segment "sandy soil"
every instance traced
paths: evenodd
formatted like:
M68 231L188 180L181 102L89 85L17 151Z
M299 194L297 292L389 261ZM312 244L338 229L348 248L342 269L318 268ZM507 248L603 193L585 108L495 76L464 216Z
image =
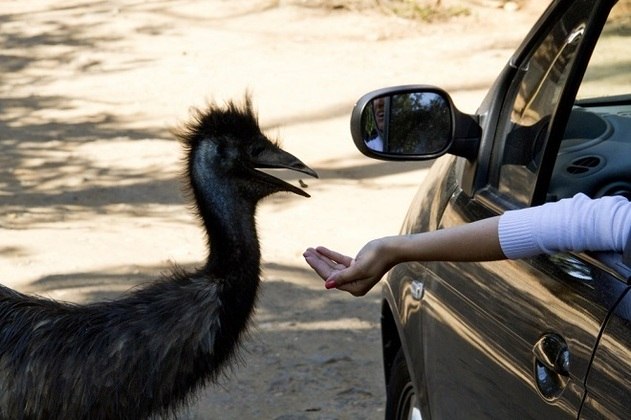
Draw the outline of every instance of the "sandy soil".
M546 4L535 0L518 10L496 8L492 3L468 3L472 15L438 23L413 22L368 9L352 10L341 7L311 7L318 2L210 1L140 1L22 0L2 3L0 24L0 280L18 290L76 302L113 298L136 283L151 280L175 263L193 267L204 255L203 236L179 191L180 151L168 130L187 117L190 107L203 105L207 100L240 99L249 88L266 131L321 174L320 180L306 180L312 199L282 195L267 200L260 208L258 217L264 260L264 281L253 332L245 344L244 360L219 385L208 388L181 418L358 419L383 418L384 396L379 327L379 289L360 299L326 290L305 265L300 254L308 246L324 244L351 254L372 237L396 233L409 203L429 164L378 162L363 157L353 148L347 122L354 100L367 91L384 86L414 83L435 84L450 91L458 108L472 112L511 53Z

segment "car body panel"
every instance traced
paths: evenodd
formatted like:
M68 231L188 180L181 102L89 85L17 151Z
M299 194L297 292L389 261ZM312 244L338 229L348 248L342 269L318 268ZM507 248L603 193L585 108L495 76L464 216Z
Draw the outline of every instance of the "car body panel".
M434 409L423 417L454 418L486 418L520 414L520 418L529 418L532 414L576 418L584 393L583 384L601 326L615 302L613 296L603 302L597 278L612 278L607 272L586 265L581 255L561 254L524 260L477 263L401 263L391 271L384 293L397 319L408 363L424 375L412 374L421 401L426 398L426 406ZM540 337L551 332L560 333L569 344L572 363L571 378L560 398L552 402L539 397L533 369L533 346ZM448 201L441 227L459 224L484 217L484 207L473 204L464 205L455 193ZM415 216L414 208L425 208L424 214L438 214L440 192L456 189L454 185L444 190L426 187L413 203L410 215ZM436 170L437 179L448 179L455 176L455 161L444 161ZM423 229L418 217L409 217L402 233L414 233ZM415 299L412 292L419 282L423 288L422 299ZM465 412L450 402L455 400L471 408ZM429 198L431 203L424 207L422 197ZM483 399L492 401L494 405L478 403ZM468 215L461 209L469 207ZM533 401L538 402L539 407L533 407ZM448 349L457 349L454 355Z
M593 270L578 257L569 253L511 261L476 263L429 263L434 275L427 279L421 312L424 321L430 313L432 318L422 326L425 359L424 382L431 391L429 401L433 414L439 418L460 418L450 402L456 400L470 408L462 417L473 418L503 417L516 414L521 418L537 417L576 418L585 391L583 385L601 326L614 302L601 302L594 278ZM557 334L568 344L570 357L569 381L559 388L560 395L554 398L543 398L539 393L534 366L533 348L539 339L548 334ZM453 226L481 218L476 212L466 210L476 205L452 200L444 214L442 227ZM448 349L457 349L450 355Z
M606 266L615 266L615 271L598 279L597 287L603 299L609 301L616 301L615 306L609 315L603 330L591 364L586 386L589 391L582 408L580 418L588 419L599 418L628 418L631 411L631 382L630 378L631 366L631 288L628 284L631 274L631 268L621 263L618 255L608 255L607 259L616 261Z

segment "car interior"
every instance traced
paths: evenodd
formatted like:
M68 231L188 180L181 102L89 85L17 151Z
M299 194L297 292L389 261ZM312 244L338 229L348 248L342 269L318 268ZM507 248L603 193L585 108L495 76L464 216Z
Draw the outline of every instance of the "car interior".
M577 102L570 116L558 154L549 188L549 199L555 200L573 196L580 191L594 198L612 195L622 195L631 200L631 171L629 166L628 151L631 144L631 94L621 97L581 100Z

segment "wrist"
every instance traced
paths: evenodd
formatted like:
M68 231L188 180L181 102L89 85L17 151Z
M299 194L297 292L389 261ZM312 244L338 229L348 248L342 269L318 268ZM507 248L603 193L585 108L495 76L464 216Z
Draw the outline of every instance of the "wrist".
M398 264L409 260L409 238L406 236L396 235L398 236L391 236L382 238L379 242L377 250L388 270Z

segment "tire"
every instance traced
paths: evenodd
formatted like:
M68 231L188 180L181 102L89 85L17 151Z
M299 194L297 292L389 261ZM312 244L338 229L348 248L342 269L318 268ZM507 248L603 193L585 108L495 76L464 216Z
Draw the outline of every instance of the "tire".
M386 415L385 416L386 420L421 420L422 416L419 407L419 401L414 386L410 377L403 350L399 349L393 361L390 373L390 379L387 388Z

